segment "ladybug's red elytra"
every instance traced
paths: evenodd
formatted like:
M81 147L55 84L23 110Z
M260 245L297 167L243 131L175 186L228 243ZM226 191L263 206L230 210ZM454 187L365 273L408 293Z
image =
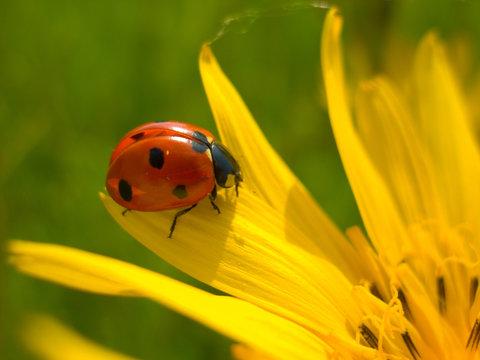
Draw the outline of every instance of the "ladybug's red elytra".
M194 125L170 121L168 122L150 122L139 126L128 132L121 140L112 153L107 174L106 187L109 194L116 202L127 210L148 211L157 211L184 208L175 214L168 237L172 237L178 217L185 214L196 206L198 202L208 196L213 207L220 214L219 207L215 204L216 194L216 186L227 188L234 186L238 197L238 187L242 177L238 163L230 153L209 131Z

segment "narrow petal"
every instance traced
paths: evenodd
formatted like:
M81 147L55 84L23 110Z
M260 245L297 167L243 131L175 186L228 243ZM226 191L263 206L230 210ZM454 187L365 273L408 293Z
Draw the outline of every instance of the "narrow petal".
M368 239L359 227L355 226L347 229L346 233L357 251L358 256L364 267L366 276L363 280L368 279L368 286L372 294L373 294L384 301L391 298L390 284L390 280L388 272L383 263L379 258L378 255L372 247Z
M113 351L97 344L86 338L52 318L47 316L36 315L28 319L27 323L22 334L23 341L29 350L40 358L46 360L62 360L66 359L73 360L133 360L134 358Z
M208 204L199 204L195 211L188 214L188 226L180 226L172 239L167 239L165 231L159 224L171 221L171 214L162 212L154 213L131 212L122 217L122 209L110 197L102 196L105 205L110 213L123 228L139 241L162 258L193 277L223 291L290 319L322 334L333 333L340 338L350 339L346 321L356 321L355 305L350 298L351 284L340 271L329 263L291 244L286 240L281 220L277 213L256 196L244 191L243 197L247 203L238 201L233 209L222 205L221 198L219 204L223 213L219 215L212 215ZM295 234L294 228L286 233Z
M437 302L431 298L432 293L427 292L423 283L423 279L418 278L408 265L402 263L397 270L397 275L402 289L404 293L404 302L408 304L409 313L415 324L417 330L424 340L432 349L435 354L445 354L444 359L458 359L463 357L465 349L466 341L458 338L464 334L456 334L453 329L442 316L438 309Z
M96 277L103 282L111 281L112 285L109 289L124 287L125 292L150 298L221 333L256 349L277 359L316 359L324 357L324 345L315 335L296 324L246 302L232 297L213 295L164 276L118 260L58 245L33 243L24 241L14 241L9 244L10 262L20 270L38 277L83 290L98 291L97 282L86 281ZM111 295L119 295L119 291L114 291ZM89 289L90 284L94 285Z
M293 238L289 240L310 252L322 254L336 264L351 279L358 279L358 271L353 250L351 246L342 234L317 204L302 184L268 142L238 93L218 64L210 48L205 44L200 55L200 69L204 85L222 141L227 145L238 158L244 177L244 186L251 188L254 193L261 197L307 235L308 238L317 240L313 244Z
M238 360L273 360L272 358L262 353L243 344L234 344L231 348L232 355L233 359ZM327 357L323 357L319 359L323 358L327 359Z
M465 341L468 337L471 327L470 321L468 314L465 310L470 308L471 303L470 294L471 277L469 265L466 264L460 259L451 258L444 262L438 271L437 280L441 279L443 286L443 291L441 295L437 292L437 304L453 330L459 337Z
M380 77L361 84L357 94L357 107L356 117L360 134L371 159L375 162L376 167L382 175L397 203L407 224L417 223L426 219L432 219L441 220L443 216L440 198L436 186L436 182L429 155L423 147L414 126L414 120L407 110L407 106L398 92L388 79Z
M417 51L415 66L416 94L417 105L419 113L419 126L422 139L430 151L435 168L441 194L452 224L456 225L466 221L475 226L475 232L480 230L480 221L478 215L480 211L480 160L478 148L472 128L471 120L462 95L456 82L446 56L444 47L434 34L428 34L420 45Z
M329 12L325 21L322 43L322 65L330 116L335 137L343 163L365 225L372 241L378 250L389 262L396 263L402 259L402 246L406 237L404 225L397 209L382 179L374 167L363 146L353 125L346 93L343 71L343 64L340 47L340 38L342 23L342 19L337 9L333 8Z
M456 255L465 258L472 257L472 236L466 236L472 231L454 231L450 229L449 211L445 204L443 191L431 153L427 148L418 129L418 121L408 112L406 103L392 84L386 78L377 78L361 84L357 97L357 121L360 135L369 155L385 182L410 235L404 239L403 247L405 256L423 253L436 260L437 265L441 263L445 257ZM417 262L418 270L425 263ZM450 240L445 242L447 233Z

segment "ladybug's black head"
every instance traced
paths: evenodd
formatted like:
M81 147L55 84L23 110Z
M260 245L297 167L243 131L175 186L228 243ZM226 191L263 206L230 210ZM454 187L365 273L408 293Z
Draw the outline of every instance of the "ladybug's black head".
M216 182L218 185L224 188L228 188L234 186L234 184L238 196L238 189L239 183L243 180L240 169L238 163L225 146L218 142L215 141L211 143L211 150L213 163Z

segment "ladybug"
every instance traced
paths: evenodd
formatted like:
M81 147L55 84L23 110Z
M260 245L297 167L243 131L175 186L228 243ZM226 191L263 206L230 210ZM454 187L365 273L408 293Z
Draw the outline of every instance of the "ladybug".
M112 153L107 174L106 188L113 200L126 209L123 214L131 210L150 212L180 208L184 208L176 213L173 219L168 237L172 237L178 218L193 209L199 201L208 196L214 209L220 214L220 210L215 203L217 192L217 185L224 188L235 186L236 196L242 177L238 163L225 146L218 142L210 132L200 127L186 123L169 121L167 122L150 122L139 126L128 132L121 140Z

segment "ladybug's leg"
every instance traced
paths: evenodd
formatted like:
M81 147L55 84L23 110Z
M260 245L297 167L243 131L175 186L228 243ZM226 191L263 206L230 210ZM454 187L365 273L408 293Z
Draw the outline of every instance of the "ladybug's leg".
M217 190L215 185L212 191L209 195L209 199L211 204L214 209L215 210L216 210L218 214L220 214L220 210L218 206L214 202L217 196Z
M172 223L170 228L170 232L168 236L168 238L172 238L173 233L176 226L177 220L179 217L185 214L197 206L197 204L193 204L193 205L185 209L178 211L175 215Z
M126 214L127 213L133 210L126 208L126 209L125 208L123 212L122 210L122 215L125 216Z

